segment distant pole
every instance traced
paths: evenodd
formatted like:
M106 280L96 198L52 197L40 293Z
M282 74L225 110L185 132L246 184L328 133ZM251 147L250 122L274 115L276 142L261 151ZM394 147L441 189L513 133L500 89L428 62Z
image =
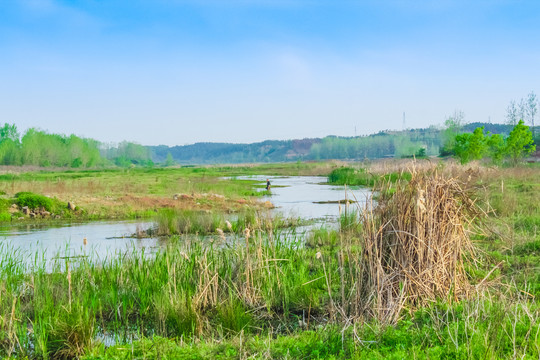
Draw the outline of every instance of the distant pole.
M355 125L355 137L357 137L357 128Z
M406 116L404 111L403 113L403 130L407 129L406 128Z

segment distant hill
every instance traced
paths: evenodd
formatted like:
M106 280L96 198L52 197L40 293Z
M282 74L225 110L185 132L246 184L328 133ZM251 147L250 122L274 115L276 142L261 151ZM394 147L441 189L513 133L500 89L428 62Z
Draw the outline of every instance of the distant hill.
M261 142L248 144L218 143L212 143L206 142L189 145L169 147L163 145L159 146L149 147L151 151L154 162L164 162L170 152L175 161L186 164L227 163L266 162L277 162L297 160L308 156L312 145L321 141L321 139L302 139L300 140L288 140L284 141L276 140L269 140Z
M276 162L306 160L340 159L361 160L366 158L373 159L389 157L405 157L417 154L422 148L426 155L438 155L439 149L443 142L442 129L434 127L419 129L410 129L399 131L383 131L368 136L348 137L328 136L323 138L288 140L269 140L250 144L216 143L205 142L189 145L168 147L164 145L149 147L153 161L157 163L165 162L169 154L178 164L213 164L259 162ZM485 132L507 135L513 129L511 125L474 122L463 126L463 132L472 132L475 128L484 126Z

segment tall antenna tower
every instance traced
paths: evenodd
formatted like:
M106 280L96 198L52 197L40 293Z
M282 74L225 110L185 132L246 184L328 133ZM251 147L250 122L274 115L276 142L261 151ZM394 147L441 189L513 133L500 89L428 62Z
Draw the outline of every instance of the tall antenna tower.
M403 130L406 130L406 116L404 111L403 114Z

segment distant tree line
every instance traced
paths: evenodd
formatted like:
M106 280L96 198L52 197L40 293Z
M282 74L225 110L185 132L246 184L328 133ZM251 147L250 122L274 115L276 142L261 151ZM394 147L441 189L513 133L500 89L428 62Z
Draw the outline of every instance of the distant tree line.
M120 143L116 146L112 145L107 146L103 144L100 145L101 153L105 158L113 162L118 166L125 167L134 165L145 166L152 166L155 164L151 159L151 152L149 147L134 143L125 141Z
M445 127L439 128L434 126L422 129L411 129L400 131L383 131L369 136L347 137L330 136L320 139L309 139L278 141L277 140L246 144L218 143L198 143L190 145L169 147L164 145L150 147L152 158L155 163L206 164L260 162L281 162L286 161L340 159L357 160L387 158L397 158L453 155L455 136L460 133L467 132L473 132L475 128L483 126L486 130L506 136L512 130L512 125L502 124L476 123L464 124L464 112L457 111L445 121Z
M86 168L104 166L115 164L120 166L141 165L151 165L150 150L146 147L138 144L123 142L116 147L111 145L105 145L93 139L79 137L75 135L65 135L53 134L34 128L30 128L21 136L15 124L5 124L0 129L0 165L32 165L46 167L52 166L57 167Z
M323 138L321 142L313 145L307 158L316 160L327 159L372 159L390 157L411 157L419 154L428 155L437 155L441 141L440 138L440 131L433 127L432 128L390 132L381 132L377 134L368 136L347 138L331 136Z
M432 127L421 129L409 129L401 131L384 131L367 136L348 137L328 136L322 139L272 140L248 144L214 143L199 143L182 146L145 146L131 142L122 142L118 144L105 144L92 139L55 134L33 128L29 129L21 136L14 124L6 124L0 128L0 165L28 165L85 168L104 166L153 166L157 163L163 166L175 165L262 162L282 162L286 161L340 159L353 160L437 156L457 156L463 161L481 156L470 151L470 145L477 141L488 144L489 151L480 151L482 157L489 157L496 161L507 158L509 149L506 144L505 151L500 150L513 128L519 124L519 120L515 121L514 113L519 117L524 116L530 124L535 122L537 103L536 96L532 91L525 100L518 102L511 102L507 110L507 124L475 123L465 124L463 112L457 111L445 120L444 127ZM491 151L499 147L499 152ZM531 131L534 135L534 129L531 125Z

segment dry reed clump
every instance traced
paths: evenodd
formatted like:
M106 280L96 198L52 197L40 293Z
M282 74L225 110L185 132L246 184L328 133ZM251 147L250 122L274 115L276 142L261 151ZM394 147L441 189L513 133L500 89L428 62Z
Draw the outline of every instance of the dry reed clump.
M364 310L384 323L393 323L397 321L402 309L425 305L438 299L446 298L451 301L467 296L470 286L464 270L464 255L474 254L473 246L468 235L467 228L479 214L479 209L469 194L456 178L446 178L436 172L413 173L411 181L405 184L401 183L396 184L395 193L389 195L390 184L387 185L376 207L367 208L363 213L364 237L364 245L361 263L363 277L360 287L364 299L368 299L364 305Z

